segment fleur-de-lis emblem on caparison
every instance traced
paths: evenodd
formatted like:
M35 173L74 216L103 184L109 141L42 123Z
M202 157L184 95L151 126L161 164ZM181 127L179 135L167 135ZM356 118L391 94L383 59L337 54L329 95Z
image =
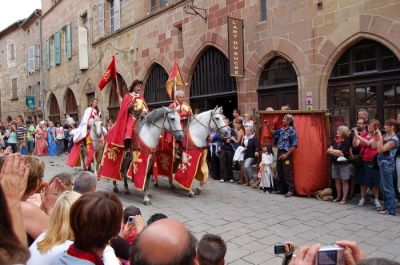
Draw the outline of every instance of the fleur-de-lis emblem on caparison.
M190 167L191 165L190 161L192 158L193 157L188 154L189 153L183 152L182 155L182 162L179 164L178 168L183 172L185 172L186 171L188 166Z
M161 165L164 170L168 170L169 163L168 159L170 158L165 154L162 154L161 157Z
M132 162L133 170L134 174L136 174L138 170L138 168L137 163L141 163L143 161L140 157L141 153L140 151L133 151L132 154Z

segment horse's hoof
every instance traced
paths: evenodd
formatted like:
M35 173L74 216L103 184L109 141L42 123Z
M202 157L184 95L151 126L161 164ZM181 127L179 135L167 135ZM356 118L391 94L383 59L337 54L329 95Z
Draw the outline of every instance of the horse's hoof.
M194 198L195 196L195 195L192 191L191 192L190 191L188 195L190 198Z
M203 192L202 191L198 186L195 191L196 196L197 195L199 195Z
M124 193L126 195L130 195L132 193L128 190L125 190Z
M175 190L177 188L174 186L170 186L171 191L172 190Z
M119 193L119 191L117 187L114 187L113 190L114 193Z
M154 187L159 187L159 186L158 182L155 182L154 185Z
M144 201L144 205L147 206L151 205L152 204L151 201Z

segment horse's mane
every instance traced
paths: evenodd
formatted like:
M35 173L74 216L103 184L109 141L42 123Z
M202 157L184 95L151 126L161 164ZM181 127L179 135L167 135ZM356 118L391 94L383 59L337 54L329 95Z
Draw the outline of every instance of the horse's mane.
M162 107L153 110L146 115L144 119L142 124L149 124L153 123L160 118L164 116L165 112L163 108Z

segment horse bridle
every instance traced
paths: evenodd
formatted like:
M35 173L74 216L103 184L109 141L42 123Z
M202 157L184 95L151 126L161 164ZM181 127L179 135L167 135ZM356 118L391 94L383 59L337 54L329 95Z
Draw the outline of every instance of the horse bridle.
M153 122L151 122L149 123L162 131L165 129L164 122L165 124L165 120L167 120L170 128L170 129L166 131L168 131L175 135L176 132L183 132L183 130L181 129L179 130L174 127L176 126L172 126L172 124L170 118L168 116L169 112L166 111L168 110L163 109L164 113L162 127L159 126Z
M211 112L210 119L208 123L208 126L204 125L195 115L193 115L194 119L202 126L208 130L209 130L211 123L211 122L215 122L214 123L217 128L217 135L218 133L221 137L225 138L225 136L223 136L221 131L226 127L230 127L226 125L224 125L219 127L216 121L215 120L214 116L221 113L214 113L212 110Z

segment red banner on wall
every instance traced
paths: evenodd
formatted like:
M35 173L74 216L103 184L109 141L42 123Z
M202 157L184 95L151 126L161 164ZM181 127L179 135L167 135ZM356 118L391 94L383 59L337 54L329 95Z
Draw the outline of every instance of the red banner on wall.
M293 154L293 170L295 189L296 193L300 195L311 195L316 191L327 187L328 181L328 157L326 152L327 148L327 135L328 131L327 124L327 118L324 112L297 112L291 113L294 117L294 124L298 137L298 145ZM278 112L260 112L260 140L262 144L266 143L273 144L273 136L265 124L267 120L274 130L281 127L283 118L286 113Z

